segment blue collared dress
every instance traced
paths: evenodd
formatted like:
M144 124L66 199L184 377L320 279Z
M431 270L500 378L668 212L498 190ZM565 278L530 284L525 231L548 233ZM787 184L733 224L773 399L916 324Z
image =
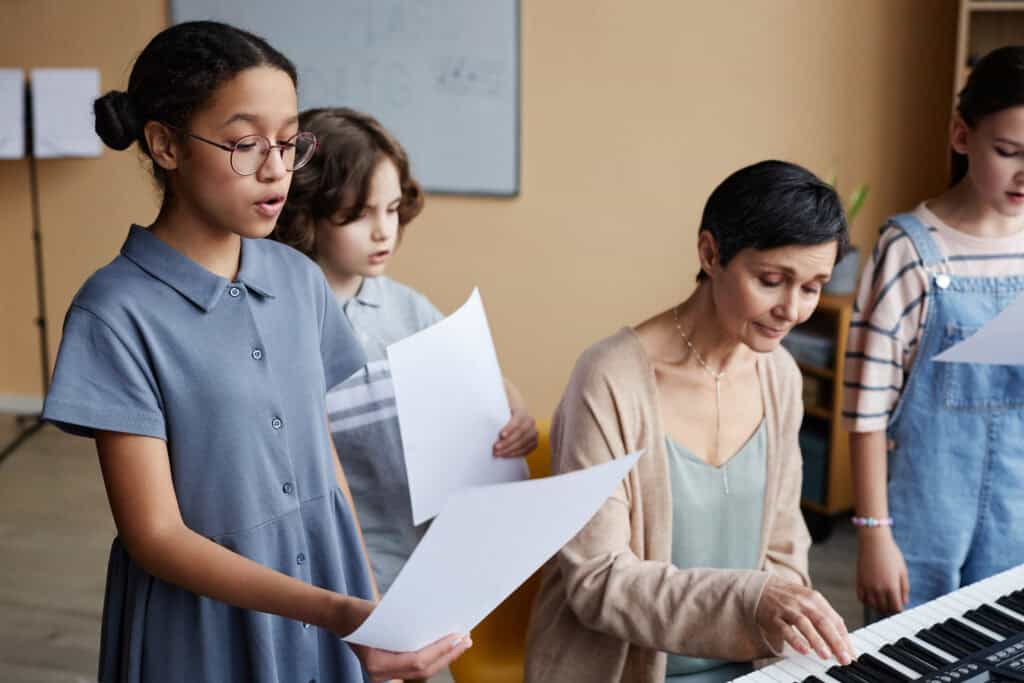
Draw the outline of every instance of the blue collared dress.
M91 277L75 297L66 318L53 380L44 408L44 418L72 433L91 437L96 429L165 439L178 503L186 526L226 548L290 576L341 593L371 599L371 581L352 513L336 482L326 422L325 392L365 364L365 357L317 266L300 253L270 240L242 240L240 272L233 283L213 274L143 229L133 225L119 256ZM350 648L331 632L281 617L233 607L154 578L138 566L116 538L110 550L98 677L102 683L180 682L313 683L364 681L364 673Z

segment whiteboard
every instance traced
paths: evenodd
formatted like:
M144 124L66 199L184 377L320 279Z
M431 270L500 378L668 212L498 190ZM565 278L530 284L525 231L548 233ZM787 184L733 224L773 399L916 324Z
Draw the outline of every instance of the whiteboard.
M173 22L209 19L233 24L263 37L295 63L299 73L299 107L347 106L374 115L396 136L409 153L414 175L428 192L495 195L516 195L519 188L519 47L519 0L290 0L170 0Z

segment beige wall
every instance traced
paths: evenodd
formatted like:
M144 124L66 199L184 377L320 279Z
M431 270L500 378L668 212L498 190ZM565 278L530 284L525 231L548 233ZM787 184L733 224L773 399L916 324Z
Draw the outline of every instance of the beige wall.
M114 258L131 221L145 222L154 218L157 197L134 154L107 151L101 159L46 160L38 162L45 284L51 360L55 358L63 318L73 294L89 274ZM0 67L99 67L102 88L125 87L132 60L148 39L167 23L164 3L157 0L4 0L0 6ZM37 329L33 323L37 312L31 236L31 212L28 188L28 164L24 161L0 161L0 199L6 213L0 238L0 350L0 395L40 395L41 388Z
M837 171L842 192L866 180L873 192L855 227L855 242L869 246L883 217L938 191L943 184L956 13L955 0L769 0L625 2L618 0L522 0L522 191L513 200L430 196L423 216L410 228L392 274L423 290L446 312L460 304L474 284L482 288L504 372L520 385L538 416L550 414L579 351L594 340L673 304L691 289L696 267L693 246L703 201L716 183L741 165L772 156L797 161L825 176ZM102 160L46 162L41 169L51 344L55 349L67 302L86 275L113 257L130 221L146 222L154 216L153 190L132 153L107 153ZM0 35L0 65L101 66L104 88L124 86L131 58L164 20L163 1L7 0ZM0 165L0 193L8 210L0 258L4 320L0 366L0 394L36 389L29 220L21 162Z

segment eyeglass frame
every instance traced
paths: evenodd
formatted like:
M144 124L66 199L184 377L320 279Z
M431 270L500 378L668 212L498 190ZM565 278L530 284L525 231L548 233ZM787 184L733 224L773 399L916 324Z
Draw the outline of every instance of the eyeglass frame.
M309 131L300 131L283 143L273 144L267 136L258 134L252 134L243 136L233 143L229 144L217 142L170 124L164 123L168 127L183 132L190 137L231 153L229 157L229 167L238 175L244 177L255 175L266 163L272 151L276 149L282 150L282 159L285 145L289 144L299 136L304 134L312 137L312 145L313 149L308 158L302 165L285 170L290 173L309 164L319 147L319 141L315 134ZM267 150L262 161L254 170L248 173L242 173L237 170L232 162L233 154L241 140L251 137L262 138L267 144Z

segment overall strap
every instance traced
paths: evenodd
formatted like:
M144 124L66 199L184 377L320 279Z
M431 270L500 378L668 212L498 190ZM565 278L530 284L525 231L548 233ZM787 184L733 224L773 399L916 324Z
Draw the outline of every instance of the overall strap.
M945 258L936 242L931 235L928 227L911 213L902 213L889 218L888 224L895 225L901 229L911 240L914 247L920 257L925 268L930 268L945 260Z

